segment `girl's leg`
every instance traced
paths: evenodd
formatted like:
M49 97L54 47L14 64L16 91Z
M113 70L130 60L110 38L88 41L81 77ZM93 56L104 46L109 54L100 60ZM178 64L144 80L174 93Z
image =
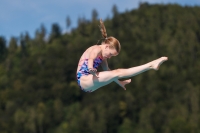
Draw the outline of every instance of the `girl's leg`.
M95 90L112 82L122 78L126 78L135 76L139 74L148 70L155 69L153 70L158 70L159 66L165 61L169 58L166 57L162 57L158 59L143 65L126 69L118 69L110 71L105 71L97 73L98 77L92 75L84 76L81 79L81 86L86 89L90 89Z
M160 65L165 61L169 59L166 57L162 57L158 59L150 62L146 64L139 66L126 69L118 69L116 70L117 76L118 79L132 77L144 72L148 70L155 69L153 70L158 70Z
M113 81L115 82L125 90L126 90L126 89L125 85L130 83L131 81L131 79L123 80L121 81L117 79L118 80Z

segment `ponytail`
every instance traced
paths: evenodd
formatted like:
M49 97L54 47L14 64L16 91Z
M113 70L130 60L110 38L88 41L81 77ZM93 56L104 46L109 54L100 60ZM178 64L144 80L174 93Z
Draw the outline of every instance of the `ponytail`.
M102 20L103 19L100 19L100 23L99 27L103 38L100 40L103 40L104 43L110 44L110 48L111 47L115 48L118 53L120 52L121 48L121 46L119 42L116 38L112 37L107 37L107 34L106 29Z
M102 20L101 18L100 21L100 25L99 26L103 39L107 39L107 34L106 29Z

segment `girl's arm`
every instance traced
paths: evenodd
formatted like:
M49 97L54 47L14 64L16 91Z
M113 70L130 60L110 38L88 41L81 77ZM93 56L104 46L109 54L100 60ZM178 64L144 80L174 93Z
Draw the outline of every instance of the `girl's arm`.
M110 71L110 68L108 66L107 59L104 59L101 64L103 70L106 71Z
M125 90L126 90L125 85L131 82L130 78L129 80L119 81L120 80L115 80L115 82ZM106 71L110 71L110 68L108 66L107 59L106 59L104 60L103 60L101 65L103 70Z
M96 48L93 48L89 54L88 63L88 68L90 73L98 77L96 74L97 70L94 68L93 67L94 60L95 60L101 51L102 50L98 47L94 47Z

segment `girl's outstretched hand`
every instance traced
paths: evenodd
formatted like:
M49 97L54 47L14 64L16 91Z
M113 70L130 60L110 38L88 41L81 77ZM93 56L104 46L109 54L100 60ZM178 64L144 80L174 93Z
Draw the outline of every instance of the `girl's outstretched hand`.
M94 76L98 77L97 73L96 75L97 69L93 68L89 68L89 73L93 75Z

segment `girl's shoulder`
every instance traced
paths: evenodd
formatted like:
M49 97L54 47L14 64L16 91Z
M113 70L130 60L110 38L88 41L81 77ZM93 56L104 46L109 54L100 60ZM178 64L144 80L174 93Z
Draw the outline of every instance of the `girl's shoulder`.
M99 56L101 56L102 52L101 47L98 45L94 45L90 47L85 51L85 54L84 52L85 57L88 57L88 59L90 55L92 55L96 57Z
M92 51L97 53L101 53L102 50L100 46L98 45L94 45L90 47L89 46L88 51Z

